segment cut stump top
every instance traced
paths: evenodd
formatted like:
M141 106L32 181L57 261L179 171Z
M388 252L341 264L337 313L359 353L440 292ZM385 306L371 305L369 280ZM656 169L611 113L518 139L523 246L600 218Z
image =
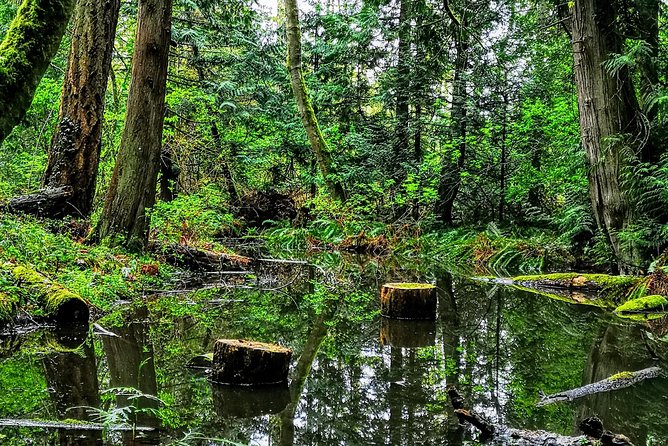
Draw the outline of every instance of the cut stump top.
M422 283L410 283L387 283L383 285L384 288L388 288L404 290L417 289L432 289L436 288L434 285Z
M268 352L281 354L282 353L291 353L291 350L282 346L275 344L252 341L240 339L219 339L216 343L224 344L233 347L245 349L255 350L259 350Z

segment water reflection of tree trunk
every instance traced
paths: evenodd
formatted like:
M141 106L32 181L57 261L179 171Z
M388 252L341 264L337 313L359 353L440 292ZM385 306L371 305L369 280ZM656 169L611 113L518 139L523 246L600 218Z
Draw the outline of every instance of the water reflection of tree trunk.
M130 323L113 331L120 337L103 337L103 346L109 369L111 388L133 388L146 395L157 396L157 386L155 370L153 346L150 341L148 325L140 323ZM116 403L120 407L134 406L135 410L133 421L138 425L158 428L159 422L151 411L158 408L158 402L154 399L143 397L130 400L120 392L116 399ZM157 433L150 433L144 437L128 432L123 434L124 445L134 445L159 444L159 439ZM146 310L134 314L134 320L142 320L146 318Z
M280 433L279 446L292 446L294 443L295 432L294 419L299 402L314 361L321 344L327 335L329 330L327 322L331 320L336 313L337 305L337 301L329 301L314 323L309 333L308 338L291 376L290 391L291 403L279 414L280 426Z
M87 339L78 349L72 350L53 351L46 356L43 361L47 386L51 390L50 397L56 409L59 419L73 419L85 421L95 421L90 415L90 409L100 407L100 401L96 362L92 339ZM74 445L89 446L102 445L102 435L100 431L68 430L61 430L59 436L60 446L67 446Z
M439 318L441 325L444 358L447 369L446 372L446 380L447 384L458 385L460 378L461 356L460 327L461 327L456 298L453 285L452 275L448 273L444 273L437 281L437 286L441 291L439 302ZM453 446L457 446L463 443L465 430L459 423L453 412L448 418L448 422L446 434L446 444ZM450 408L449 403L446 407Z
M626 434L636 446L646 446L648 439L648 430L645 416L651 412L651 395L642 395L644 389L653 384L648 382L622 390L591 395L579 400L578 420L593 415L600 416L608 430ZM640 370L653 364L650 356L642 344L641 326L630 326L607 325L602 330L592 345L583 376L583 384L589 384L609 377L619 372ZM661 407L654 407L658 412Z
M389 409L389 430L390 444L396 446L402 444L402 414L403 410L401 392L402 394L402 385L398 382L402 379L403 369L403 357L401 348L394 347L390 347L390 365L388 397Z

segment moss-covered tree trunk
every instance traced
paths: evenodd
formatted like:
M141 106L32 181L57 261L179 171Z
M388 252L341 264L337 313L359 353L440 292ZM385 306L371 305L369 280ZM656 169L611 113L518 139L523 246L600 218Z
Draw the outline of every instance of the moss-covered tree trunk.
M288 46L288 66L293 91L303 125L305 129L316 160L329 192L334 199L345 200L345 192L339 180L335 178L335 171L329 149L318 124L312 104L306 88L302 67L301 46L301 33L299 19L299 12L296 0L285 0L285 8L287 20L286 27Z
M622 183L623 170L629 165L631 155L638 147L639 140L635 140L639 133L638 125L636 121L637 101L629 72L625 67L613 76L604 66L613 53L619 54L623 53L623 37L620 33L618 23L619 17L615 4L601 0L575 0L572 9L572 41L580 117L581 138L589 167L589 189L594 212L598 226L607 235L621 273L636 271L642 259L637 245L632 242L624 243L619 235L634 223L634 207Z
M405 177L405 166L402 165L408 161L410 126L410 112L409 108L410 94L410 83L411 69L410 65L411 51L411 41L410 37L411 31L410 0L400 0L399 5L399 16L397 70L395 101L396 127L395 126L394 157L393 164L395 164L393 175L396 181L402 181Z
M131 80L125 126L110 186L98 230L101 238L107 238L112 243L123 243L132 248L143 248L146 244L150 218L145 211L155 203L157 176L160 167L161 143L164 117L164 107L170 38L172 7L171 0L140 0L135 47L132 61Z
M24 0L20 6L0 46L0 145L24 116L31 103L36 89L58 48L73 10L74 0Z
M78 0L74 18L74 28L59 114L59 123L53 139L43 183L48 188L71 187L72 194L69 198L66 206L53 210L61 214L88 216L92 209L100 154L105 94L107 86L120 5L120 0Z

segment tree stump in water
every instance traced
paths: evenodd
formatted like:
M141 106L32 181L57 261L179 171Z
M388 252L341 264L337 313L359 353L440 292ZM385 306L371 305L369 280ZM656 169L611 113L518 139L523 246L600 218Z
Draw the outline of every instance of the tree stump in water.
M436 324L434 320L420 320L416 321L389 319L388 318L381 318L381 323L380 336L381 344L399 348L415 348L435 345Z
M214 382L238 385L262 385L283 383L287 381L289 367L292 354L291 350L278 345L251 341L231 339L223 339L217 341L214 347L213 364L211 378Z
M381 315L389 318L398 319L414 319L431 320L436 318L437 294L436 287L430 284L414 283L389 283L382 286L380 294L381 306Z

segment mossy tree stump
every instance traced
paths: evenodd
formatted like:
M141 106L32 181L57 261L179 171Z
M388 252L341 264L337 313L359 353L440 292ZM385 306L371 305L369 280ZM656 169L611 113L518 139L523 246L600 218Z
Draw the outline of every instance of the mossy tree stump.
M211 380L220 383L238 385L262 385L275 384L287 382L289 367L292 354L291 350L278 345L244 340L228 339L221 339L216 342L214 349Z
M390 318L401 319L432 320L436 318L437 296L436 286L430 284L416 283L388 283L383 285L380 292L381 310L381 315Z

